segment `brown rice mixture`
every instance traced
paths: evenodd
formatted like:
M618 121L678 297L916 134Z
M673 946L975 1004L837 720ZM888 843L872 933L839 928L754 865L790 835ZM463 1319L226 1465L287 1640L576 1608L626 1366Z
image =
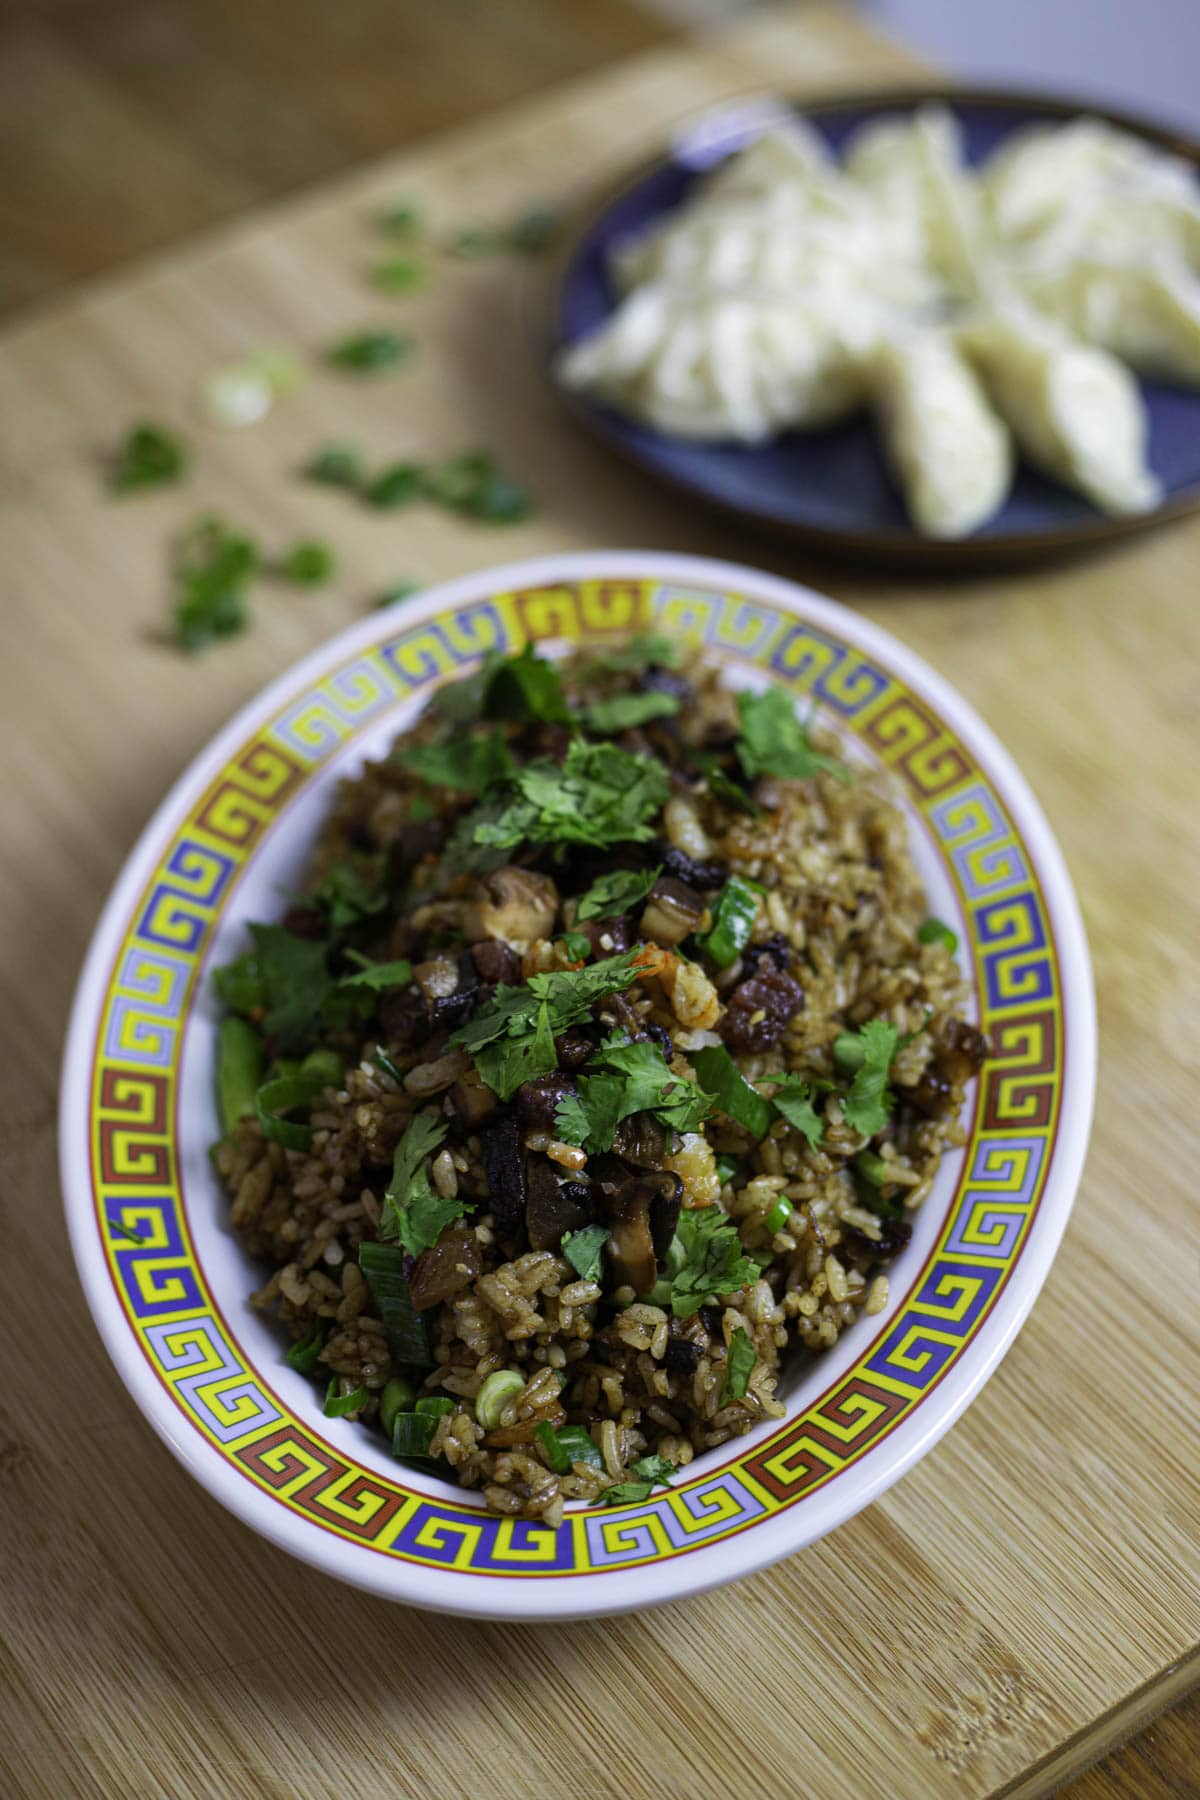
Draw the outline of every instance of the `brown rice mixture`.
M489 665L449 718L441 700L400 743L436 752L432 760L385 758L343 784L314 854L304 897L218 982L249 1077L219 1071L227 1134L213 1152L240 1243L271 1272L255 1298L301 1346L292 1356L327 1385L327 1409L387 1424L400 1450L481 1494L492 1510L558 1522L566 1502L629 1498L754 1425L783 1414L780 1378L888 1300L888 1263L909 1241L909 1216L927 1195L986 1046L962 1015L964 988L948 931L928 919L903 816L881 779L859 767L843 780L835 743L735 697L712 666L648 639L613 657L574 657L547 680L531 662ZM359 1261L360 1246L383 1240L400 1284L401 1330ZM552 784L548 807L513 806L531 767ZM556 790L586 746L609 745L579 788ZM513 1008L514 1034L475 1048L500 1004ZM616 910L594 916L606 890Z

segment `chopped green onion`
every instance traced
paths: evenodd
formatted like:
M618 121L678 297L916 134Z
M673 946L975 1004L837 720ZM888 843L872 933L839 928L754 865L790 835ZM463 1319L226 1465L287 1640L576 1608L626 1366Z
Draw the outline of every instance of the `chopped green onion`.
M381 1070L391 1079L399 1085L403 1087L404 1078L403 1074L385 1051L378 1046L373 1053L372 1059Z
M366 1241L359 1245L358 1261L367 1283L376 1310L383 1322L393 1363L402 1367L431 1367L432 1359L425 1325L415 1309L404 1272L405 1254L399 1245Z
M220 1023L217 1042L217 1081L218 1109L223 1133L230 1133L241 1118L255 1111L256 1094L262 1082L263 1050L258 1033L247 1021L235 1015L228 1015Z
M833 1055L836 1066L845 1073L854 1073L861 1068L866 1058L866 1046L858 1032L842 1032L836 1036L833 1048Z
M585 1428L569 1425L560 1428L557 1433L558 1446L565 1452L571 1465L581 1463L587 1466L598 1468L603 1466L603 1455Z
M930 917L923 922L916 932L917 940L923 944L941 943L952 956L956 952L958 944L957 934L948 926L935 917Z
M745 1167L742 1159L728 1154L721 1154L716 1157L715 1167L718 1179L722 1185L736 1181L745 1173Z
M439 1418L454 1410L455 1402L449 1395L426 1395L417 1399L414 1409L417 1413Z
M728 879L718 899L711 929L696 940L698 947L720 968L726 968L735 961L749 941L758 911L759 895L749 884L735 876Z
M393 509L409 504L424 493L425 472L421 465L410 462L398 462L387 467L363 486L362 497L369 505L382 509Z
M392 1428L392 1454L402 1460L428 1458L430 1444L437 1428L437 1419L427 1413L401 1411L395 1415Z
M742 1399L746 1395L749 1381L756 1359L756 1353L752 1340L743 1328L738 1327L733 1332L728 1346L724 1381L720 1397L720 1404L724 1404L727 1399Z
M783 1229L794 1210L792 1203L786 1197L780 1195L765 1217L764 1225L773 1234Z
M321 1352L332 1327L332 1321L315 1317L304 1335L291 1345L286 1354L286 1361L293 1368L304 1374L311 1374L315 1371Z
M770 1128L774 1115L772 1105L746 1081L724 1045L713 1045L691 1052L690 1058L703 1089L714 1096L719 1107L732 1119L746 1127L756 1139L762 1139Z
M340 1086L344 1072L342 1059L335 1051L325 1048L318 1048L308 1053L300 1064L298 1074L320 1081L323 1086L336 1088Z
M414 1411L416 1398L414 1385L403 1377L392 1377L385 1385L381 1393L379 1415L381 1427L388 1438L392 1437L395 1418L398 1413Z
M874 1153L864 1150L853 1158L852 1168L871 1186L877 1188L894 1183L895 1177L886 1161Z
M533 1436L541 1449L547 1466L554 1472L561 1475L569 1474L571 1470L571 1459L567 1452L561 1445L554 1428L547 1420L535 1425Z
M485 1431L493 1431L499 1427L503 1412L512 1399L524 1389L526 1379L517 1370L503 1369L491 1373L482 1384L474 1402L476 1418Z
M277 351L263 350L249 355L214 370L203 379L199 392L200 407L212 422L222 426L239 428L258 422L270 412L276 400L294 389L303 380L303 371L295 358Z
M324 1416L331 1418L343 1417L359 1411L368 1402L369 1394L365 1385L361 1385L348 1394L339 1394L340 1378L335 1375L331 1380L326 1392L323 1408Z
M403 364L412 353L413 343L412 338L387 330L369 330L350 336L334 345L328 350L328 360L337 367L357 373L374 373Z
M265 1138L289 1148L305 1152L312 1147L312 1131L308 1125L291 1122L280 1116L291 1109L309 1104L325 1084L318 1076L298 1074L294 1076L286 1076L264 1083L255 1094L255 1108Z
M591 953L592 943L590 937L582 933L568 932L563 935L562 941L569 956L573 961L585 961Z

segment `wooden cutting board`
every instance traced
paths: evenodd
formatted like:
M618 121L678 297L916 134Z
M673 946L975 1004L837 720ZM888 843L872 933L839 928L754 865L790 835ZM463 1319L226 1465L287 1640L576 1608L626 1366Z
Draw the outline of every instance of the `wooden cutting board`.
M380 203L412 197L448 228L583 191L659 145L671 125L720 99L766 88L808 94L912 79L913 63L835 9L776 10L733 32L639 58L235 226L92 290L0 338L0 716L5 764L0 993L10 1123L0 1146L6 1241L0 1276L6 1378L0 1391L5 1793L173 1795L764 1793L838 1799L1044 1793L1200 1675L1197 1444L1198 1234L1192 1156L1197 1061L1197 520L1089 560L969 583L899 580L811 562L706 519L605 459L561 414L533 353L538 279L508 259L439 268L427 292L399 302L370 294L362 270L380 249L369 220ZM242 699L402 576L425 582L522 553L599 545L685 549L750 560L825 588L900 635L960 687L1011 748L1042 799L1072 867L1092 940L1101 1013L1100 1094L1091 1158L1064 1248L1020 1340L969 1414L886 1499L810 1551L731 1589L640 1617L569 1627L489 1627L416 1614L341 1588L252 1536L204 1494L143 1424L99 1346L74 1276L58 1207L53 1107L62 1034L75 973L105 890L167 784ZM97 457L136 416L187 424L196 380L219 361L265 343L310 352L374 320L399 322L420 340L413 369L373 384L318 371L264 423L241 434L196 428L197 470L186 488L115 503L102 494ZM261 592L252 634L190 660L163 643L166 547L172 532L204 508L252 526L271 545L312 534L336 544L340 571L328 590ZM536 516L504 531L425 511L377 515L294 477L317 444L342 437L385 459L487 445L538 495Z

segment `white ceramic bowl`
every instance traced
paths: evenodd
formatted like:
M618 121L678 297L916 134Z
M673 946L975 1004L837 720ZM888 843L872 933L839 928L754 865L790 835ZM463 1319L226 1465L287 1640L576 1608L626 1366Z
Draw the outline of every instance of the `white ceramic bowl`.
M595 553L548 558L470 575L353 626L268 687L199 756L153 817L109 898L80 981L67 1046L61 1106L61 1170L73 1248L90 1305L109 1352L143 1413L194 1475L244 1522L317 1567L385 1596L452 1613L527 1619L577 1617L644 1607L720 1584L800 1549L866 1506L921 1456L961 1412L1005 1353L1046 1275L1066 1222L1084 1158L1094 1089L1094 1002L1083 926L1060 854L1029 788L994 737L956 693L889 635L813 592L738 566L658 553ZM208 972L241 949L244 921L279 914L280 890L294 886L337 780L380 752L441 681L463 672L486 648L601 639L653 624L722 656L735 682L780 681L843 735L857 757L878 760L901 779L932 911L956 926L977 1016L994 1052L970 1099L966 1149L946 1158L907 1249L893 1266L889 1308L846 1332L831 1353L790 1373L787 1416L696 1460L668 1491L636 1506L570 1509L560 1528L494 1517L470 1494L396 1464L367 1427L323 1417L317 1390L284 1362L281 1340L246 1298L260 1277L235 1242L206 1151L218 1132L211 1084L215 1017Z

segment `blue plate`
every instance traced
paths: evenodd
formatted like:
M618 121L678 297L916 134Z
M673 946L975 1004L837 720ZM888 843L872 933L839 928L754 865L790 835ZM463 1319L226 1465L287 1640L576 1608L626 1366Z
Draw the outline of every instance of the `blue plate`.
M914 533L886 469L873 428L862 414L815 433L788 433L762 446L701 443L669 437L582 396L563 393L574 413L617 452L669 484L745 521L818 547L964 568L1101 543L1200 506L1200 392L1143 381L1149 416L1151 465L1163 484L1164 502L1150 513L1116 520L1022 463L1005 508L973 537L946 544ZM781 103L754 102L717 111L678 138L669 156L635 176L605 203L575 243L556 294L555 337L559 347L588 334L609 315L618 299L605 270L611 245L642 230L680 204L713 165L745 143L786 109ZM948 105L961 122L968 161L982 162L1008 134L1030 124L1058 121L1087 111L1200 164L1200 146L1136 119L1084 104L1002 93L922 90L794 107L838 151L864 121L931 101Z

